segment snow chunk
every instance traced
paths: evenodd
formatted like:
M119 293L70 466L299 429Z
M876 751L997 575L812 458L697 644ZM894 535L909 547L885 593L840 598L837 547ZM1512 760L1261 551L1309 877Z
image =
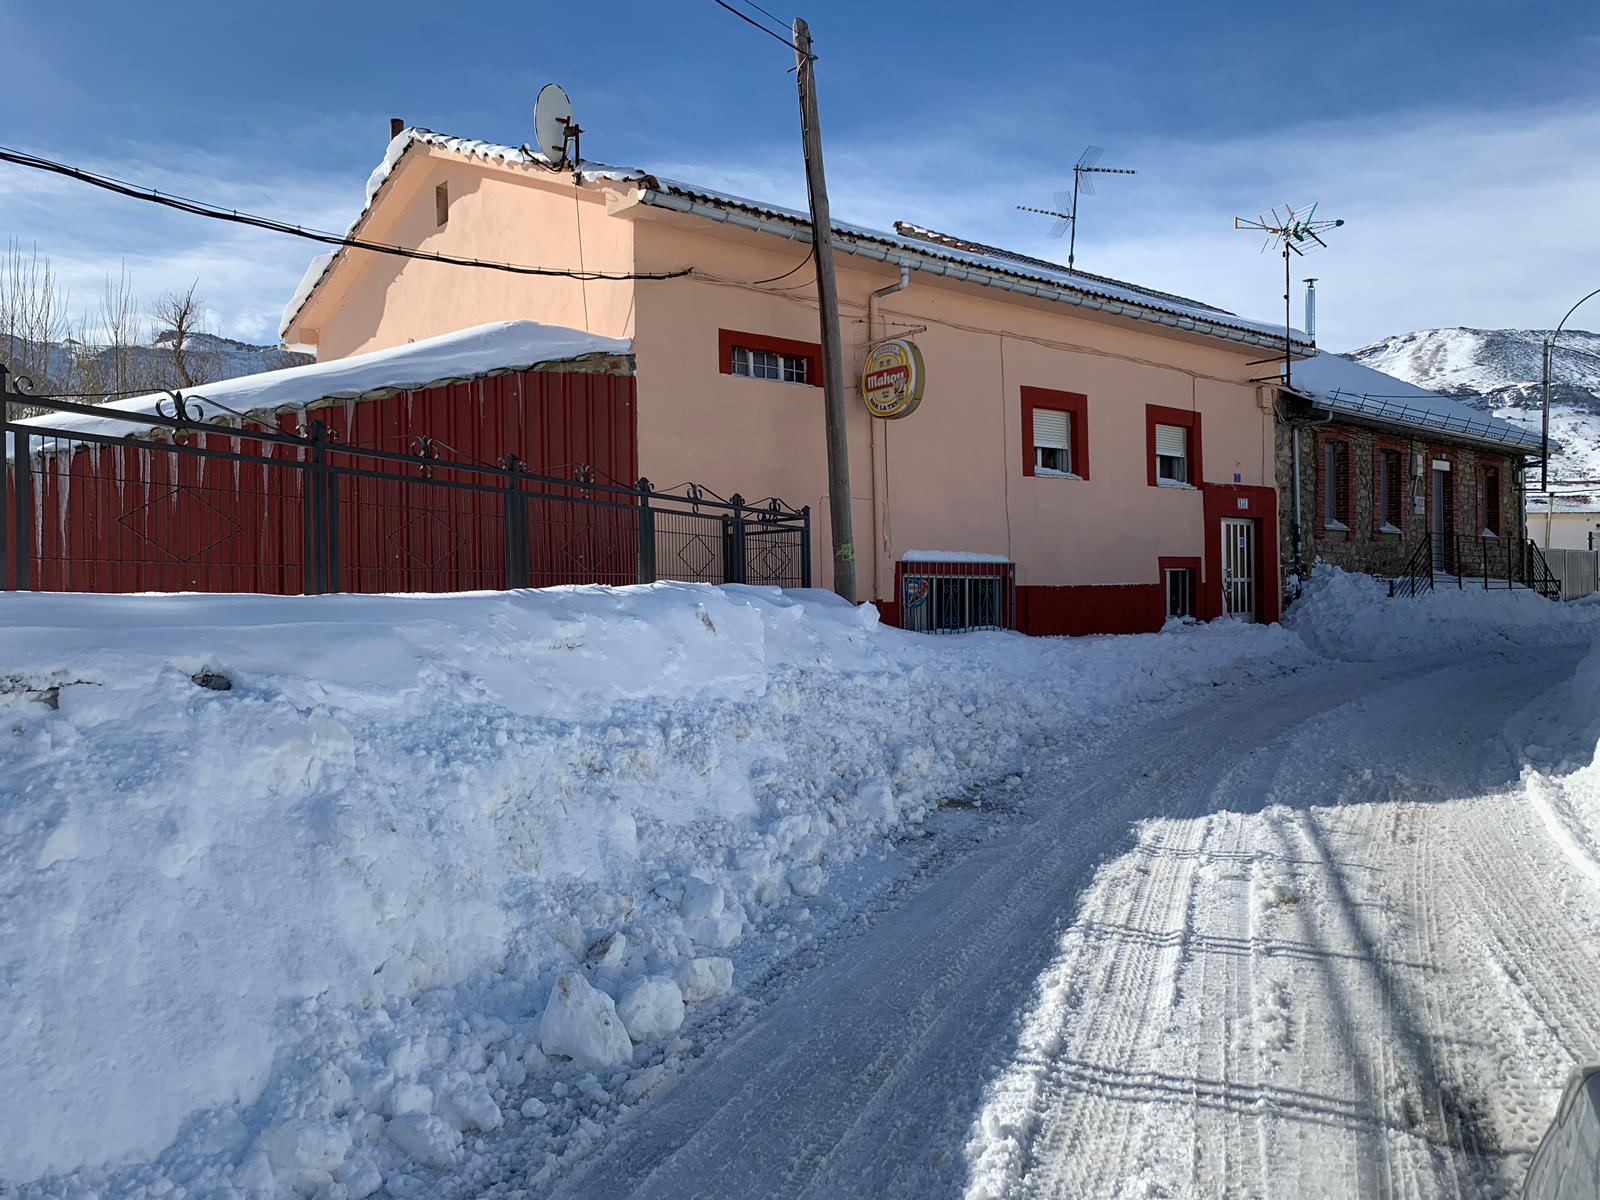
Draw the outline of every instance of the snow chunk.
M308 1193L326 1180L343 1162L351 1147L351 1137L344 1128L331 1122L292 1120L269 1127L257 1140L257 1149L263 1152L277 1182Z
M499 1128L503 1121L502 1113L486 1086L477 1082L470 1082L459 1085L446 1095L443 1106L443 1115L457 1128L463 1130L470 1128L483 1132L489 1132Z
M582 1067L594 1068L626 1063L632 1059L632 1044L610 996L592 987L580 972L569 970L558 977L539 1025L539 1043L544 1053L569 1058Z
M623 994L618 1007L619 1015L632 1041L642 1042L662 1039L677 1031L684 1021L685 1011L683 992L675 981L666 976L654 975L636 980Z
M733 966L731 959L723 957L701 957L683 964L678 969L676 975L685 1003L694 1004L717 998L729 992L732 986Z
M414 1160L423 1165L435 1169L444 1169L453 1165L456 1153L462 1143L461 1134L439 1116L416 1113L408 1113L388 1123L387 1130L389 1138Z
M721 886L692 877L684 884L680 910L685 920L690 921L718 917L725 909L725 896Z

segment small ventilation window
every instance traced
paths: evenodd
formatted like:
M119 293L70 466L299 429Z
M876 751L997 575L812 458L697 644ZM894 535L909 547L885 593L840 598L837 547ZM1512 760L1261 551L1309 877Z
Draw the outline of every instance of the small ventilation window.
M447 224L449 213L449 201L448 184L442 182L436 186L435 194L436 216L436 224L441 227Z

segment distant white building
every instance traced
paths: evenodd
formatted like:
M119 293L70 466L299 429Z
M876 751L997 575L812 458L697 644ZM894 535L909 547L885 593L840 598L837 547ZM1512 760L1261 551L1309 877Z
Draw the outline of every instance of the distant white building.
M1530 499L1527 515L1528 535L1544 549L1600 550L1600 494L1590 496L1556 496L1553 510L1541 499Z

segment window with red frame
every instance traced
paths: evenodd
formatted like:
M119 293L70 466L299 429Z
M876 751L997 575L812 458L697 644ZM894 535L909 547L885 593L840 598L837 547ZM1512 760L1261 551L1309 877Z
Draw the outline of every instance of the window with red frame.
M1350 525L1350 489L1348 444L1342 441L1329 439L1322 442L1322 515L1324 528L1349 530Z
M1500 470L1498 466L1486 466L1481 470L1480 489L1480 507L1483 533L1497 537L1501 534L1501 516Z
M1088 479L1089 475L1089 456L1087 438L1087 395L1028 386L1021 387L1021 415L1023 450L1022 470L1025 476Z
M1384 449L1379 451L1378 466L1378 511L1381 516L1380 532L1401 532L1404 527L1404 460L1401 450Z

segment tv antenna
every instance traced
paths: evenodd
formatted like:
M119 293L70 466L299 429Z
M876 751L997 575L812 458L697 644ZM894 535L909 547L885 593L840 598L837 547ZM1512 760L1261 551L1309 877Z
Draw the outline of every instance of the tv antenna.
M1287 204L1255 219L1237 217L1233 220L1235 229L1253 230L1267 234L1261 252L1266 252L1276 246L1280 247L1284 265L1284 281L1285 325L1283 384L1289 385L1292 359L1291 255L1303 255L1328 246L1320 235L1345 223L1342 219L1316 219L1317 203L1297 208Z
M580 141L582 129L573 118L571 102L563 88L555 83L548 83L539 91L534 111L535 140L539 149L551 162L553 169L559 169L570 162L575 166L581 160Z
M1055 240L1070 231L1068 269L1072 271L1075 260L1075 242L1080 195L1095 195L1093 176L1097 174L1118 174L1133 175L1137 172L1132 169L1102 167L1097 165L1104 152L1102 147L1092 145L1087 147L1073 167L1073 186L1070 193L1063 190L1055 194L1056 209L1051 210L1021 205L1016 206L1018 210L1057 218L1048 235Z

